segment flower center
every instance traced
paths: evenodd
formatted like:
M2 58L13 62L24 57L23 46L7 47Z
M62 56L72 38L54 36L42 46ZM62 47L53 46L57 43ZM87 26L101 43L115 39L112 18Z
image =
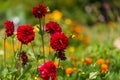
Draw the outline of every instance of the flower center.
M59 43L62 44L63 44L62 40L59 40Z
M31 33L28 31L24 32L28 35Z
M40 10L37 11L40 15L41 11Z

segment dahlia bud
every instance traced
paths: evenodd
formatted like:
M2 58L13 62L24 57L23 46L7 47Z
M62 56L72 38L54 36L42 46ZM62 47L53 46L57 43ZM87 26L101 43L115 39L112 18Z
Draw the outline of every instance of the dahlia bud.
M26 51L25 53L24 51L20 53L19 56L22 61L22 65L24 66L27 62L28 60L28 56L27 58Z
M66 60L66 55L65 57L64 51L59 51L58 54L58 56L56 56L62 60Z

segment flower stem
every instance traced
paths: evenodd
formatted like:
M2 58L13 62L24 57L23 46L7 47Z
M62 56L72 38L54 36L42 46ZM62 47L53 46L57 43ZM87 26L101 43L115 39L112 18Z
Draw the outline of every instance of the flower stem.
M6 36L5 34L4 43L4 66L6 69Z
M44 63L45 61L45 55L44 42L44 26L43 24L43 28L41 24L42 24L41 21L41 19L39 19L40 27L40 33L42 42L42 46L44 58Z
M18 52L21 52L22 48L22 44L23 46L22 42L20 46L20 51Z
M15 55L15 51L14 42L14 38L12 36L12 44L14 56L14 60L16 60Z
M45 61L45 54L44 43L44 39L43 35L41 35L42 41L43 52L44 58L44 63Z
M60 60L59 58L58 67L60 66Z
M50 61L50 48L51 48L49 43L49 46L48 44L49 48L48 57Z
M37 59L33 46L32 42L31 45L32 49L36 62L37 60Z

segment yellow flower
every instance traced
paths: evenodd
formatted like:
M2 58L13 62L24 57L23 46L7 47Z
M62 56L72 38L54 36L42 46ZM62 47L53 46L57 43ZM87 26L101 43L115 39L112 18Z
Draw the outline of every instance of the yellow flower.
M75 36L73 33L72 38L75 38L76 35Z
M39 32L39 27L38 29L39 24L36 24L34 27L34 31L37 32Z
M58 11L59 10L54 10L52 13L52 18L56 20L61 20L62 18L62 12Z
M12 50L12 44L11 44L6 40L5 44L6 48L7 49Z
M21 42L17 41L15 45L14 44L15 48L14 46L15 50L21 49L20 48Z
M78 38L78 39L82 41L84 38L84 37L81 33Z
M72 24L72 20L70 19L65 19L65 23L68 24Z
M77 62L78 65L82 63L82 61L80 60L78 61Z
M6 55L7 58L10 58L11 56L10 52L9 54L8 52Z
M111 27L115 27L116 25L116 23L114 22L110 22L107 24Z
M69 52L74 52L75 48L74 50L74 47L70 46L72 47L69 47Z
M47 47L47 51L51 52L55 51L51 48L53 47Z
M42 79L36 76L36 78L35 76L33 80L42 80Z

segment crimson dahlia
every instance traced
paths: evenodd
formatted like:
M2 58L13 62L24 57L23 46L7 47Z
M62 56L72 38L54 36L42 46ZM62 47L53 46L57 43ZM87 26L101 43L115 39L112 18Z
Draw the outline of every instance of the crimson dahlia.
M34 6L32 10L32 14L37 18L42 18L44 15L45 17L45 15L47 12L46 6L42 4L41 4L37 6Z
M38 70L40 73L42 79L43 77L43 80L49 80L51 77L52 80L56 80L56 68L53 62L51 61L47 61L49 62L46 62L40 66L38 66Z
M62 31L60 25L56 22L51 21L47 23L45 29L45 31L51 34L53 34L57 32L61 32Z
M56 33L51 36L50 43L51 47L55 50L60 51L64 51L64 48L65 50L68 45L68 40L67 36L63 33L57 33L59 32Z
M6 20L4 24L4 25L6 29L6 33L7 37L12 36L14 31L14 23L12 21Z
M33 30L34 28L32 26L28 25L21 25L23 26L19 26L17 30L17 36L18 40L22 42L23 44L27 44L33 40L34 40L34 38L35 34Z

